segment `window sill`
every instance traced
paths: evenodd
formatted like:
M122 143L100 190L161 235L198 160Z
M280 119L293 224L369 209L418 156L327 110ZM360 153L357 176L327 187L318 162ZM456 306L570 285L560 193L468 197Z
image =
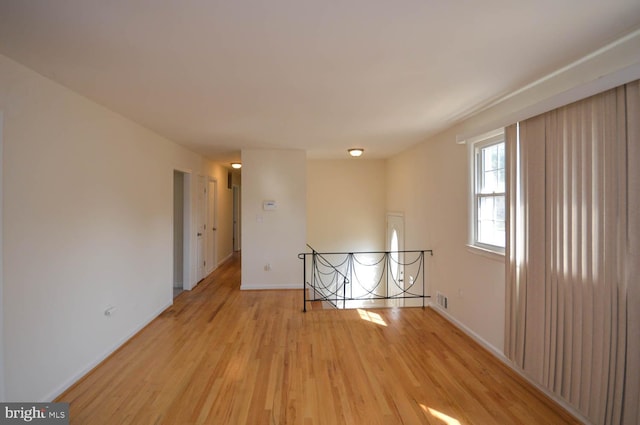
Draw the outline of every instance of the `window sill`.
M495 261L504 263L505 259L505 254L501 252L494 251L473 245L467 244L466 246L468 251L474 254L483 256L490 259Z

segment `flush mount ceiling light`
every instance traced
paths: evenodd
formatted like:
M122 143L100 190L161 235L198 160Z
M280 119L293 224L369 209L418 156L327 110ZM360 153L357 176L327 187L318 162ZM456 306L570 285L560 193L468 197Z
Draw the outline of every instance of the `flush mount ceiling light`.
M348 153L353 157L359 157L363 154L364 150L363 148L352 148L348 150Z
M233 169L240 169L242 166L242 164L238 162L234 162L230 164Z

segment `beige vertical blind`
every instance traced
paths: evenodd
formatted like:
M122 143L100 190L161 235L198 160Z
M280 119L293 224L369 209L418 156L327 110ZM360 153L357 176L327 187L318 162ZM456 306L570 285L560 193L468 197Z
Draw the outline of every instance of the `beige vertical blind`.
M508 164L507 223L507 293L505 341L505 354L531 378L567 401L595 424L639 424L640 417L640 218L640 83L637 81L510 126L506 131Z

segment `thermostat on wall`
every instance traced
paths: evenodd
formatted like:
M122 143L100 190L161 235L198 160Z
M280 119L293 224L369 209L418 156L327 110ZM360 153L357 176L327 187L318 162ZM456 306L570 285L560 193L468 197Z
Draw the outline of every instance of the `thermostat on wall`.
M267 211L270 210L276 210L277 206L277 205L276 201L272 200L268 200L263 202L263 210Z

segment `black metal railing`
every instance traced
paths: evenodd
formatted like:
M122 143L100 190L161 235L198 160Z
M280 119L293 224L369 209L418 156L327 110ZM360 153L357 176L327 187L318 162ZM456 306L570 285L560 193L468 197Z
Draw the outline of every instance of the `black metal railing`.
M332 252L320 253L307 244L311 252L298 254L298 258L303 261L303 276L304 312L309 302L325 302L336 308L349 308L362 307L365 302L370 306L416 306L415 300L424 307L426 298L430 298L425 289L425 253L433 255L433 250L350 252Z

